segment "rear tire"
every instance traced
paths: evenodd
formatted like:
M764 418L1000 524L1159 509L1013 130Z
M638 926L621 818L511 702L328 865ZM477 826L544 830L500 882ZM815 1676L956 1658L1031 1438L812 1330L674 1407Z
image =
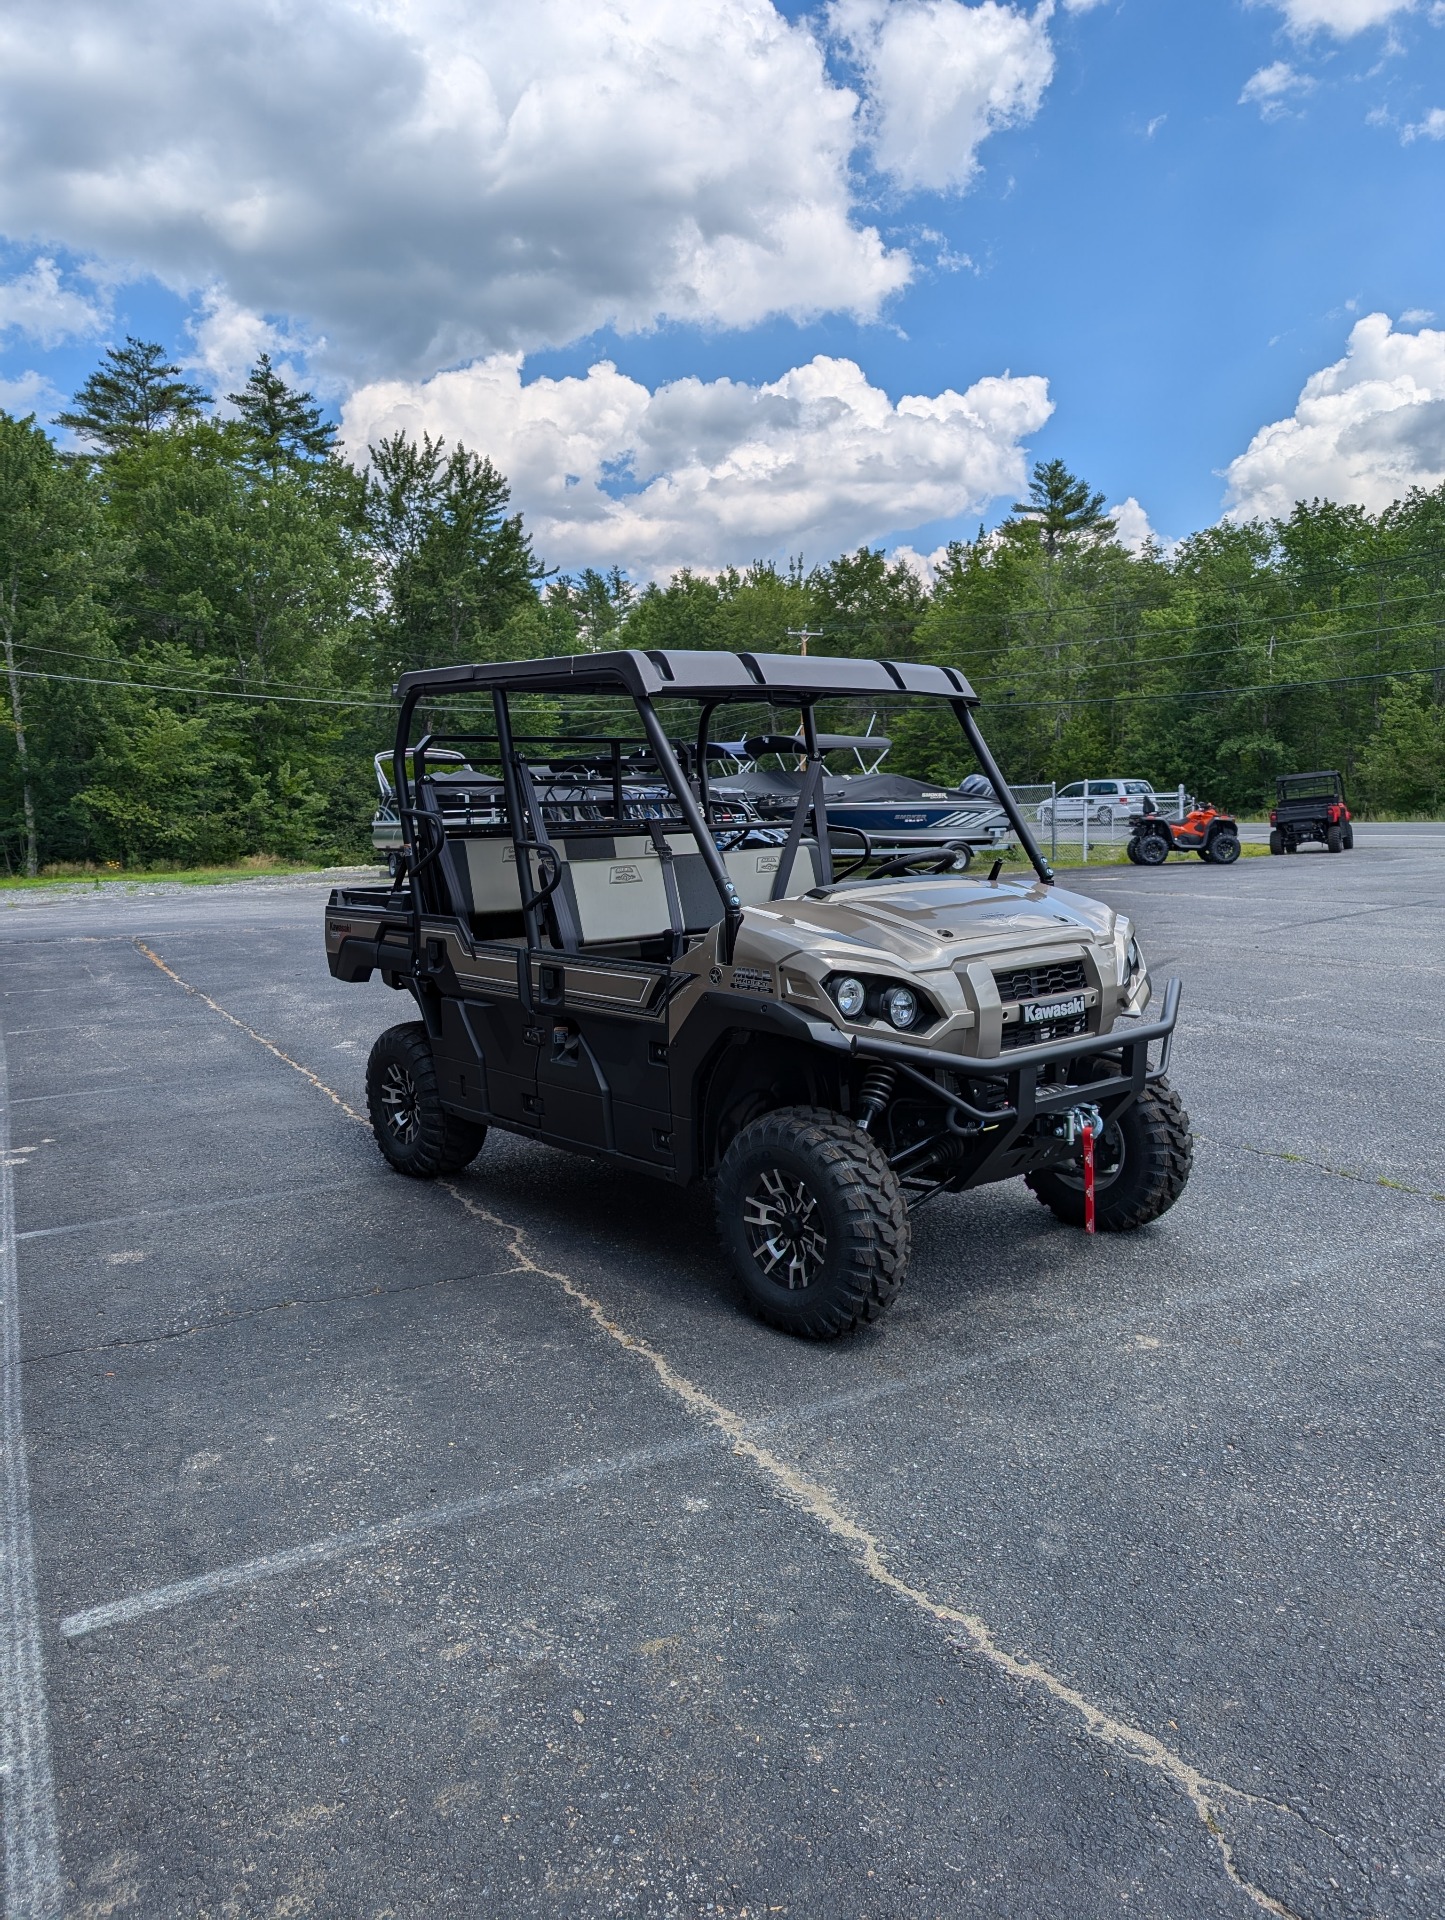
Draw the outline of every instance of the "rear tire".
M487 1127L463 1120L442 1107L433 1053L425 1026L419 1021L391 1027L376 1040L368 1059L366 1077L368 1110L377 1146L390 1165L400 1173L423 1180L459 1171L475 1159L485 1140Z
M1271 831L1269 838L1269 850L1271 855L1282 855L1285 849L1282 837L1277 831Z
M1337 854L1343 850L1343 831L1337 824L1328 828L1326 836L1326 844L1328 852L1332 854Z
M717 1228L751 1309L770 1325L807 1339L831 1339L878 1319L903 1284L910 1246L910 1224L902 1190L878 1145L855 1125L826 1108L782 1108L745 1126L728 1147L716 1179Z
M1140 864L1141 860L1137 840L1131 838L1125 849L1127 859L1134 864Z
M1169 842L1159 833L1150 833L1141 836L1138 842L1138 863L1147 866L1155 866L1166 863L1170 849Z
M1188 1119L1177 1094L1163 1078L1149 1083L1144 1092L1104 1133L1096 1149L1095 1227L1102 1232L1132 1231L1157 1219L1172 1206L1186 1187L1192 1166L1192 1142ZM1052 1168L1029 1174L1025 1180L1038 1199L1067 1225L1084 1225L1083 1173Z
M1346 823L1342 830L1344 851L1353 849L1354 843L1352 824Z

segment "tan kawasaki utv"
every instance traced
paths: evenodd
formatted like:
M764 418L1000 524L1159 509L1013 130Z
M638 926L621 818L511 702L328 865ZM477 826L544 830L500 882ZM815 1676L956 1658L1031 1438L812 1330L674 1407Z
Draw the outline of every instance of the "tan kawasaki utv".
M1156 1220L1182 1192L1192 1163L1187 1119L1164 1074L1180 993L1172 979L1152 1020L1147 969L1128 921L1097 901L1059 891L978 730L969 683L945 666L749 654L633 651L423 671L403 676L393 766L403 852L391 887L339 887L325 913L329 967L340 980L382 979L415 998L418 1018L384 1032L370 1054L366 1088L378 1147L396 1170L423 1179L462 1169L495 1126L677 1183L713 1182L721 1238L752 1308L775 1326L809 1338L835 1337L879 1316L904 1282L912 1209L934 1196L1020 1176L1062 1221L1121 1232ZM863 831L829 823L818 725L853 721L863 705L896 731L897 708L927 708L955 723L1004 806L1032 873L961 874L950 848L877 856ZM762 819L710 790L715 740L745 730L797 736L799 780L791 820ZM412 737L421 707L447 714L447 729Z

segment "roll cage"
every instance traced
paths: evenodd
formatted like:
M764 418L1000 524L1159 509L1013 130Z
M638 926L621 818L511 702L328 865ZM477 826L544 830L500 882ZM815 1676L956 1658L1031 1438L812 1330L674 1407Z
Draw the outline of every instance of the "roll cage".
M520 889L522 930L528 951L579 945L576 916L562 891L565 863L555 843L642 831L661 861L675 955L686 924L668 827L690 836L718 898L724 960L730 963L744 905L723 856L751 830L750 823L709 791L709 763L719 753L710 731L719 711L762 704L798 711L801 777L768 898L786 898L806 834L818 884L835 884L831 836L842 832L863 844L851 873L872 855L866 832L829 824L824 790L825 758L836 737L818 731L815 708L825 699L910 695L947 704L1042 883L1054 879L973 717L978 698L964 676L947 666L807 657L630 650L536 661L436 668L404 674L396 685L400 708L392 756L393 788L404 837L413 850L407 875L416 911L413 924L441 905L433 876L449 851L437 780L428 778L428 757L465 760L446 784L466 792L469 819L475 794L493 831L508 830ZM513 729L511 701L517 695L621 695L630 700L641 724L640 741L600 735L519 735ZM413 744L410 733L422 702L490 695L491 734L429 731ZM655 707L659 699L694 702L699 710L692 739L674 746ZM559 785L574 789L572 798L559 799Z

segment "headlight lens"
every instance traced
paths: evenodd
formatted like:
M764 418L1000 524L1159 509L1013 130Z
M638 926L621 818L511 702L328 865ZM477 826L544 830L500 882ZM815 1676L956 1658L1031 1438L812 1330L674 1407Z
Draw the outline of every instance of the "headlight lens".
M863 1009L866 997L865 985L856 978L846 977L834 983L833 994L839 1009L846 1018L855 1018Z
M918 1003L916 995L907 987L895 987L887 990L883 996L883 1007L887 1018L894 1027L901 1030L911 1027L917 1017Z

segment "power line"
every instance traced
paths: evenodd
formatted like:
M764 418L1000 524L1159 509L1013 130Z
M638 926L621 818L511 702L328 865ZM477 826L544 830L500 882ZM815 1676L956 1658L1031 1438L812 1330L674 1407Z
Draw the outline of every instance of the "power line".
M1047 700L1017 701L1004 698L995 703L994 713L1098 704L1111 704L1122 701L1151 702L1215 699L1253 694L1268 694L1313 688L1438 676L1445 674L1445 667L1432 667L1311 680L1277 681L1250 686L1177 691L1165 693L1127 693Z
M1051 672L1076 673L1116 670L1136 671L1179 662L1211 659L1261 646L1261 639L1256 637L1227 647L1194 650L1167 656L1145 655L1103 662L1058 660L1051 666L1021 669L1019 673L1031 677L1040 677ZM1284 644L1295 646L1330 641L1346 644L1406 632L1416 632L1422 640L1431 636L1419 622L1408 621L1371 628L1356 628L1291 637ZM999 674L1016 677L1005 668L998 670Z
M16 677L27 679L111 687L140 692L164 692L229 701L248 700L271 704L300 704L394 712L394 703L363 699L347 699L261 693L232 692L222 689L178 686L143 681L121 680L48 672L31 669L16 669Z

